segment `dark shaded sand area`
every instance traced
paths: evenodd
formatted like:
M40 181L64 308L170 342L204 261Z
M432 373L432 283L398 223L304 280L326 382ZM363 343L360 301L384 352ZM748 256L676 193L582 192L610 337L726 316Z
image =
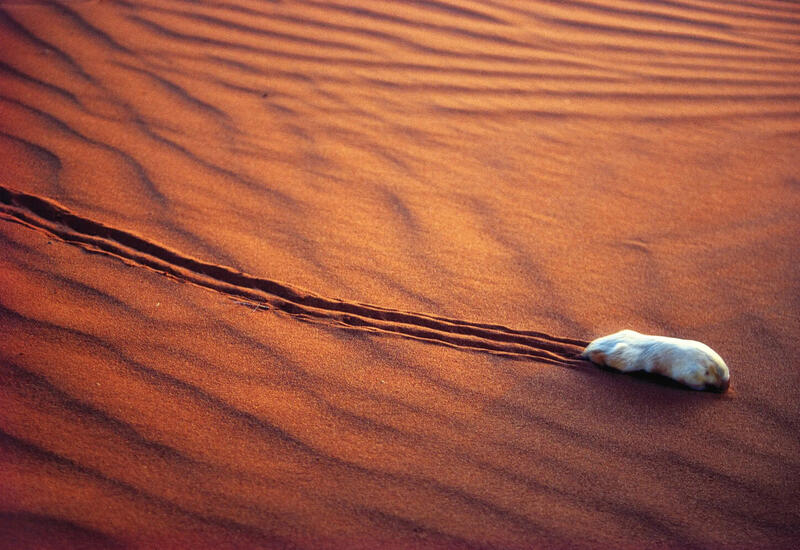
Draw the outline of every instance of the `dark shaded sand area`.
M574 2L497 0L115 2L0 2L0 548L792 548L800 538L800 322L800 10L795 2L578 0ZM654 377L615 375L576 358L588 340L623 328L700 340L717 350L731 367L731 390L725 394L695 393Z

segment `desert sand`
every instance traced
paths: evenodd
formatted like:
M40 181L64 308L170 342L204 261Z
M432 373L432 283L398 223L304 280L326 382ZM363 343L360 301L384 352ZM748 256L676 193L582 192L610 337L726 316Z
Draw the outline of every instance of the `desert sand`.
M800 540L800 274L800 9L791 1L470 0L99 1L0 1L0 548L791 548ZM617 374L578 358L588 341L624 328L702 341L722 355L732 374L728 393L690 391L657 376Z

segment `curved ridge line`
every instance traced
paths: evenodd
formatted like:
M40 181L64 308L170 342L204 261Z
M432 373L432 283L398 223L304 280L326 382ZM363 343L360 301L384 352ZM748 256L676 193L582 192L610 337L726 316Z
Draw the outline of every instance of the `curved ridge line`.
M588 341L552 336L542 332L517 330L500 325L486 324L327 298L287 284L242 273L226 266L204 262L133 234L75 214L51 200L0 185L0 212L28 226L42 230L59 238L157 271L182 281L186 281L230 295L268 304L287 313L324 319L355 328L400 334L412 338L443 343L453 346L507 354L533 356L551 363L574 364Z

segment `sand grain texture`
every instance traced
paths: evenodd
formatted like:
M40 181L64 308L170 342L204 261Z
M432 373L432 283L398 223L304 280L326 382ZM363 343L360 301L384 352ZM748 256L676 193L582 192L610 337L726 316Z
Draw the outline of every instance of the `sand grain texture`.
M459 0L227 2L0 1L0 548L791 548L800 537L800 377L795 351L800 345L800 247L800 11L793 2ZM688 391L654 377L609 373L577 358L587 341L623 328L700 340L719 352L731 368L731 391L721 396Z

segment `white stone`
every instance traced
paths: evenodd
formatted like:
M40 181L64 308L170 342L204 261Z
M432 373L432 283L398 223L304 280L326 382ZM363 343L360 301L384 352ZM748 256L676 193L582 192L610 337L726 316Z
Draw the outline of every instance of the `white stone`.
M644 371L666 376L695 390L711 389L721 391L727 390L730 376L729 369L721 357L707 345L697 341L641 334L632 330L624 330L596 339L589 344L581 355L597 364L607 366L623 372Z

